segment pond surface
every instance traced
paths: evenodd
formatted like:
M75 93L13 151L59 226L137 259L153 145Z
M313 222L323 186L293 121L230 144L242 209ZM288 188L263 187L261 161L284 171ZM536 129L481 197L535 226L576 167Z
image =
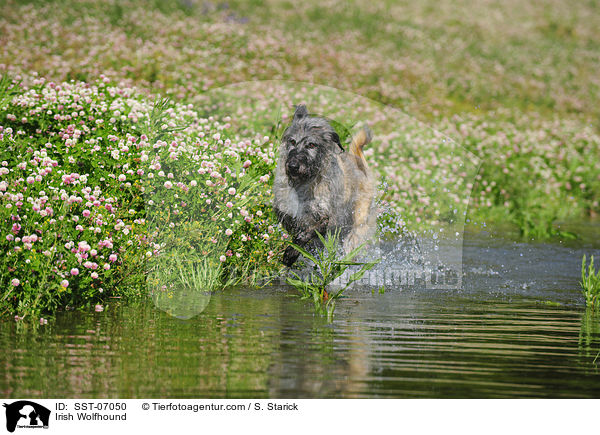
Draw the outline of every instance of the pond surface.
M584 308L578 284L582 254L600 255L598 246L586 241L571 245L520 243L479 233L465 237L463 290L436 290L388 288L384 294L355 288L338 304L333 325L313 313L311 305L294 297L294 290L283 286L257 290L238 288L214 295L204 312L189 320L179 320L157 310L150 304L112 305L101 313L66 312L39 328L8 322L0 323L0 395L4 397L174 398L297 397L394 397L407 398L600 397L600 316Z

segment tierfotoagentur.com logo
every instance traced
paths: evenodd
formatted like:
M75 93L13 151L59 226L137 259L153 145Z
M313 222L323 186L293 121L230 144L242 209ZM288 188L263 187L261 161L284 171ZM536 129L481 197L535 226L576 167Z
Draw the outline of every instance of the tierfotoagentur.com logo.
M45 407L34 402L25 400L21 400L8 404L4 403L6 418L6 428L10 433L14 432L16 428L23 429L27 429L48 428L51 411Z

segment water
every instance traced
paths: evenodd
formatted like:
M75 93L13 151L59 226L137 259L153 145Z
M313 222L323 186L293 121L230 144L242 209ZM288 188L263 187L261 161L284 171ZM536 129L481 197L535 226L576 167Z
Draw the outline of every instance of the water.
M203 313L189 321L175 319L155 309L151 304L109 305L103 313L66 312L38 328L10 322L0 323L0 395L4 397L161 397L166 398L219 397L428 397L451 398L555 397L600 398L600 315L585 310L578 285L582 253L600 255L597 238L568 246L521 243L480 233L465 238L463 290L435 290L388 288L384 294L356 289L338 303L333 325L313 314L311 305L294 297L294 290L279 286L261 290L235 289L214 295Z

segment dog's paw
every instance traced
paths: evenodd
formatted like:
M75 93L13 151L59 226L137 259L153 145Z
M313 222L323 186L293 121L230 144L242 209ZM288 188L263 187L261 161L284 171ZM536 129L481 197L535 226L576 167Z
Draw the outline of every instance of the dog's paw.
M292 247L290 246L286 248L286 249L283 256L283 264L288 267L291 267L295 262L298 258L300 254Z
M314 232L315 231L311 231L305 230L306 231L302 231L296 236L295 240L295 243L303 244L303 245L307 243L312 239Z

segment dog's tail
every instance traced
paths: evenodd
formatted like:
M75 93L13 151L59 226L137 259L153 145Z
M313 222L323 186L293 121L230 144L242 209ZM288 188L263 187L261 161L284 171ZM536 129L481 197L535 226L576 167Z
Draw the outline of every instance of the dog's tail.
M349 153L355 156L357 164L360 170L366 174L366 168L367 166L363 151L364 146L368 144L372 139L372 135L371 131L366 124L353 136L349 149Z

